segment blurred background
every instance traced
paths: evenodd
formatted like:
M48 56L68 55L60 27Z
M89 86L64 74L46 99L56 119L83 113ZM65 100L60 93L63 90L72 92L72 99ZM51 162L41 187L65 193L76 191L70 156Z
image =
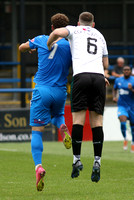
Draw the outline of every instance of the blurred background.
M96 28L103 34L108 44L110 64L111 65L115 64L116 57L119 55L124 56L126 63L133 65L134 36L134 25L133 21L134 17L134 0L83 0L79 1L67 0L62 1L58 0L29 0L0 0L0 88L32 88L31 80L32 76L36 73L37 67L37 57L36 53L33 55L26 54L21 56L18 50L18 45L23 42L25 42L29 39L41 34L50 34L51 30L51 24L50 22L51 16L58 12L64 13L68 16L70 20L70 24L77 25L78 18L79 14L83 11L89 11L93 13L95 17ZM20 106L24 107L27 106L28 99L32 96L30 92L23 93L25 92L18 93L9 91L11 93L0 92L0 97L1 95L0 102L3 105L7 100L9 105L11 100L15 101L19 104L18 100L23 101ZM110 94L111 90L109 89L107 96L107 100L111 100ZM69 84L71 81L71 71L70 69ZM70 89L68 84L68 93L70 93ZM13 101L11 103L13 106ZM26 105L25 102L25 98L26 100Z
M134 25L133 21L134 17L134 0L63 0L0 0L0 109L6 108L8 110L11 108L29 108L33 85L32 83L32 79L37 70L37 54L35 53L31 55L29 53L21 54L18 50L18 45L38 35L45 34L50 34L51 30L51 21L50 23L51 16L59 12L65 14L69 17L71 25L77 25L79 14L84 11L88 11L93 13L95 17L96 28L103 34L107 42L109 54L110 67L115 64L117 57L122 57L125 59L125 63L133 67L134 63ZM111 85L107 89L106 104L111 105L112 104L112 92L113 84L115 79L113 77L109 79ZM12 116L7 115L7 125L12 125L14 122L14 127L20 126L20 121L17 121L18 117L13 121ZM72 74L72 70L70 69L67 88L68 88L68 93L67 104L69 104L70 92L70 86ZM3 114L3 124L5 119L5 114ZM0 125L2 127L5 125Z

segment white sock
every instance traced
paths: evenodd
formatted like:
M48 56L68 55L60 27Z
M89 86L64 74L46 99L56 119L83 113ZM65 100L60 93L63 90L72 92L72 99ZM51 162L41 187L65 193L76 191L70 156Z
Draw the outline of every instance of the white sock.
M73 164L75 164L79 159L80 161L80 155L73 155Z
M101 157L97 156L94 157L94 162L97 161L101 166Z
M35 172L39 166L42 166L42 164L39 164L35 166Z

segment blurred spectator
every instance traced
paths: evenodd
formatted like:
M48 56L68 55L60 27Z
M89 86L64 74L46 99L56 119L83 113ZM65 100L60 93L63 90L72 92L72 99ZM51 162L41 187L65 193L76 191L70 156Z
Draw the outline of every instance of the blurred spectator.
M115 63L112 73L112 76L119 77L123 76L123 69L125 62L124 58L120 57L118 57L116 61L116 65Z

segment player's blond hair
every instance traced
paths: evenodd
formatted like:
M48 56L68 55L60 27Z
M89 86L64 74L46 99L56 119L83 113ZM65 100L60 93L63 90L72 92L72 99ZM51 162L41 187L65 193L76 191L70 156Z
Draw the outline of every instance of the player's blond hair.
M66 15L61 13L58 13L56 14L51 17L51 22L55 30L57 28L66 27L69 23L69 19Z
M92 13L88 12L83 12L79 15L79 19L80 25L91 26L94 21L94 17Z

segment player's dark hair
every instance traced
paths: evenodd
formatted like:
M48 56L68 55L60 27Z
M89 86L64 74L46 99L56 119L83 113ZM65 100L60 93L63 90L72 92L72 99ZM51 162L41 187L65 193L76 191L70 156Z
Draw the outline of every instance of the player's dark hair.
M94 17L92 13L88 12L82 12L79 16L79 20L80 24L87 25L92 25L90 24L94 21Z
M51 22L55 30L57 28L66 27L69 23L69 19L66 15L61 13L58 13L56 14L51 17Z
M123 70L126 68L130 68L130 70L132 70L131 66L127 65L126 64L123 68Z

